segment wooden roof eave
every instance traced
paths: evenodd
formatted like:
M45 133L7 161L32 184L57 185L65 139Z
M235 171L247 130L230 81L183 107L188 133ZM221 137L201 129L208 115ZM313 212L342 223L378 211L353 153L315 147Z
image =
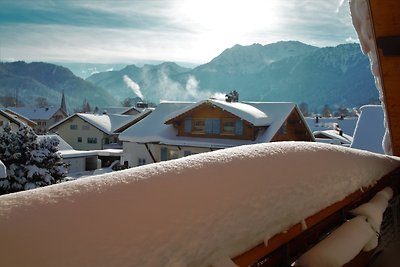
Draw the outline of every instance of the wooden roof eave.
M400 1L382 0L368 0L373 33L376 47L377 58L379 63L379 69L384 103L388 127L391 137L392 151L394 155L400 156L400 68L400 12Z

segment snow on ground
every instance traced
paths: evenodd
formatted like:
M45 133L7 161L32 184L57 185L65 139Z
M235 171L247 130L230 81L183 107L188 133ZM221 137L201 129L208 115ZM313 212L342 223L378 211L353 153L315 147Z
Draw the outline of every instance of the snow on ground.
M338 201L363 186L374 184L377 179L400 165L400 159L348 148L323 144L300 142L280 142L231 148L143 166L131 169L8 195L0 196L0 229L8 229L0 232L0 248L3 266L206 266L230 263L229 258L241 253L310 216L325 207Z

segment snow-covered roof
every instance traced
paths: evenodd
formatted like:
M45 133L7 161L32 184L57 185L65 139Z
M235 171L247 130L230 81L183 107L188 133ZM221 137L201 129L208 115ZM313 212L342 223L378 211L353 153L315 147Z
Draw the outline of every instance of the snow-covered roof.
M8 109L21 115L32 120L49 120L59 109L60 111L60 107L39 108L21 107L9 107Z
M15 120L15 122L16 124L23 123L27 124L31 126L37 125L37 123L30 119L16 112L6 108L7 109L0 109L2 115L8 118L9 119ZM5 115L7 115L11 118L9 118Z
M235 115L240 118L245 120L256 126L265 126L269 125L270 121L267 114L251 105L247 104L243 102L229 102L218 100L212 99L208 99L194 103L183 108L169 115L165 120L168 121L205 103L210 103L210 104L220 108L223 110Z
M317 122L315 117L306 117L305 119L308 125L312 132L319 131L329 130L338 128L337 127L337 126L346 134L350 136L353 136L355 127L358 119L358 117L346 117L342 119L338 118L318 118L318 122Z
M326 130L322 131L317 131L313 132L314 137L320 136L324 136L318 138L334 139L338 140L340 143L345 144L351 144L353 140L353 137L343 133L342 135L336 130Z
M67 121L73 117L76 116L80 118L98 129L103 132L109 135L113 134L117 130L130 123L133 123L149 113L152 110L148 110L133 116L131 115L106 114L79 113L76 113L53 125L48 129L51 130L57 127L61 124Z
M384 123L384 116L382 106L378 105L367 105L360 108L361 114L356 126L353 142L350 147L354 148L361 149L377 153L384 153L382 144L385 132Z
M159 267L170 266L236 266L228 259L244 252L277 234L286 230L326 207L330 206L363 187L375 184L378 179L400 165L399 159L355 149L309 142L275 142L220 150L168 161L59 184L38 189L0 196L0 229L8 229L0 232L0 248L3 266L135 266ZM21 258L21 247L29 247ZM43 258L43 248L47 249Z
M240 107L245 107L249 110L257 110L257 114L268 114L266 122L268 126L265 130L260 132L255 141L247 140L222 139L218 138L185 137L176 135L176 129L171 125L165 124L165 122L188 110L190 110L199 103L187 102L162 102L157 107L149 116L124 131L119 136L119 140L124 141L143 143L160 143L170 145L188 146L199 147L222 148L255 143L269 142L273 137L296 106L294 103L287 103L281 102L277 103L269 102L242 102Z
M38 140L40 140L46 138L52 138L54 137L58 139L59 143L59 151L61 154L63 158L74 158L79 157L94 156L98 155L97 151L93 150L89 151L80 150L76 150L61 137L59 135L55 134L48 134L44 135L38 135Z
M115 114L122 115L127 112L131 110L136 110L139 114L141 111L134 107L100 107L96 113L99 114Z
M19 120L12 115L3 110L0 110L0 115L1 115L12 122L19 126L19 125L23 123L23 122Z

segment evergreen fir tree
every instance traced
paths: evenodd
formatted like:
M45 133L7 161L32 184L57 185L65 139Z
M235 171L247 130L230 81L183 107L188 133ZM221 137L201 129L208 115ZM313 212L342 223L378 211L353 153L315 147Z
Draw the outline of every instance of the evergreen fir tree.
M31 128L22 124L16 133L12 132L9 126L4 127L4 131L0 136L0 158L7 168L7 178L0 178L0 194L8 193L31 189L57 183L66 175L66 165L63 161L61 155L58 151L58 142L57 138L45 138L38 142L37 136Z

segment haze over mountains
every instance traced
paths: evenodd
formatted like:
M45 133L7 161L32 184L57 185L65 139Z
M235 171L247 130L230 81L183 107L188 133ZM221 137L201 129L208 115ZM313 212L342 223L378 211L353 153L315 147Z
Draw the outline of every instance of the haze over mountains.
M212 96L221 98L228 92L234 89L239 92L240 100L253 101L291 101L299 103L304 102L308 104L311 111L319 111L324 105L354 107L362 105L378 99L378 95L371 72L368 58L362 54L358 44L345 44L334 47L319 48L294 41L288 41L265 45L255 44L248 46L237 45L224 51L210 62L192 69L179 66L175 63L168 62L157 65L146 65L139 67L131 64L118 71L101 72L88 77L85 81L76 77L67 69L44 63L1 63L0 68L0 96L12 93L17 83L24 87L30 98L41 94L52 99L63 90L71 106L80 105L85 97L92 106L117 105L127 97L135 98L137 94L126 85L134 86L144 95L144 100L157 103L161 100L201 100ZM37 71L16 71L15 69L26 68L28 64ZM47 76L49 80L58 82L45 82ZM13 66L13 72L8 65ZM38 76L35 72L43 74Z
M62 92L65 93L67 103L71 110L82 105L84 99L97 105L114 105L118 102L112 95L102 88L75 76L70 70L64 67L52 64L39 62L27 63L20 61L9 63L0 63L0 97L17 98L18 105L33 106L37 97L45 97L51 105L57 106L60 105Z

